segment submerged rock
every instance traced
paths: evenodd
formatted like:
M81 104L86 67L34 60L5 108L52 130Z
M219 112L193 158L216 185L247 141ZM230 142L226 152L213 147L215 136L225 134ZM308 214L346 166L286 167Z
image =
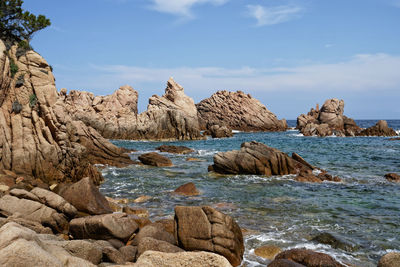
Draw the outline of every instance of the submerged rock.
M315 252L311 250L305 249L293 249L282 252L275 257L275 260L267 266L286 266L286 265L276 265L275 261L284 260L289 260L296 263L306 266L321 267L346 267L335 260L335 259L328 255L323 253ZM297 266L296 264L292 266ZM287 266L291 266L292 265L287 265Z
M148 165L159 167L168 167L173 166L172 162L170 159L155 152L149 152L151 153L146 153L139 156L138 158L143 164Z
M196 105L198 111L199 119L202 129L206 129L206 125L217 125L229 127L231 129L242 131L283 131L287 129L287 124L285 120L278 120L276 116L271 112L260 102L256 99L251 97L249 94L245 94L241 91L234 92L222 91L218 91L209 98L203 100Z
M321 233L312 238L312 241L324 244L330 245L332 248L337 249L341 249L345 251L350 252L354 251L357 247L355 245L345 241L329 233Z
M178 154L186 154L194 152L194 150L190 148L183 146L166 145L162 145L162 146L155 148L161 152L164 152Z
M243 258L244 248L243 238L241 230L233 218L207 206L201 207L194 207L176 206L175 211L176 237L180 247L188 251L210 251L222 255L234 266L239 266Z
M194 183L190 182L180 186L176 189L175 188L174 193L181 195L188 196L195 196L200 194L200 193L197 189Z
M386 173L384 177L389 181L392 182L400 183L400 175L399 175L395 173L388 173L387 175Z

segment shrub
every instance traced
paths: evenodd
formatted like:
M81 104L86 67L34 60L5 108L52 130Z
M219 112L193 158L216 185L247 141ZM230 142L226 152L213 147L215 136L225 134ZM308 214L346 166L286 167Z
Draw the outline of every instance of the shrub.
M30 95L29 100L29 104L32 109L35 105L36 107L37 101L37 96L35 94L31 94L33 95Z
M12 58L10 58L10 68L11 76L13 79L16 73L17 73L19 69L18 66L17 66Z

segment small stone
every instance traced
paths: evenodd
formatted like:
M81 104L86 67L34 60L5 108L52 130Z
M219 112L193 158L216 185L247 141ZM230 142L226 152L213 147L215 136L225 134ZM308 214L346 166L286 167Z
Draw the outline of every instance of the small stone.
M51 184L53 185L49 185L51 186L49 187L52 192L55 188L56 188L58 184Z
M194 152L194 150L190 148L183 146L164 145L162 145L162 146L155 148L161 152L164 152L178 154L186 154Z
M5 192L9 190L11 188L9 186L5 185L0 185L0 191Z
M141 203L146 202L152 198L152 197L144 195L140 196L132 201L135 203Z
M186 161L191 161L198 162L205 161L202 159L189 157L189 158L186 159Z
M147 209L138 207L134 207L124 206L122 209L123 212L127 214L136 215L139 217L147 218L149 217L149 213Z

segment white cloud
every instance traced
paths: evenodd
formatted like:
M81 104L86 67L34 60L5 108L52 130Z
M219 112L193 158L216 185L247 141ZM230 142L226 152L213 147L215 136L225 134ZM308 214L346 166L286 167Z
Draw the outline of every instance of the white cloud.
M228 0L149 0L153 3L152 4L151 8L160 12L186 17L191 17L193 16L191 10L195 5L206 4L221 5L225 4Z
M175 77L178 82L184 86L189 95L199 95L200 91L205 97L216 90L240 90L254 92L309 92L328 91L345 93L350 92L360 92L373 90L378 91L400 89L400 76L397 72L400 68L400 56L393 56L386 54L368 54L366 55L356 55L347 61L329 64L314 64L296 67L266 68L258 68L244 67L236 69L231 69L216 67L204 67L194 68L190 67L170 68L149 68L119 65L97 66L92 66L96 72L103 72L108 80L118 81L119 84L130 84L134 86L150 83L164 84L167 79L171 76ZM99 85L94 84L90 87L103 87L105 84Z
M286 22L300 17L304 10L302 7L294 5L288 5L272 7L267 7L259 5L247 5L248 16L255 18L257 21L257 26L273 25Z
M330 44L325 44L324 48L325 47L326 48L330 48L335 46L335 44L332 44L328 43Z

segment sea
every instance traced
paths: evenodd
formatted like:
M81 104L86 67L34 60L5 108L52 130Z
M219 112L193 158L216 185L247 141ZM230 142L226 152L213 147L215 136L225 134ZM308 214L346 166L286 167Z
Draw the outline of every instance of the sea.
M394 172L400 174L400 141L389 141L387 137L305 137L294 129L296 121L287 121L292 129L285 132L270 132L252 133L236 132L232 138L194 141L164 142L112 140L115 145L138 151L129 154L135 161L139 155L156 150L162 144L186 146L196 151L186 155L160 153L172 159L174 167L154 167L134 165L123 168L108 167L103 170L105 181L101 186L101 192L109 197L134 199L142 195L151 196L150 200L141 204L130 203L131 206L139 206L148 209L152 220L173 218L175 205L201 206L209 205L233 217L241 227L247 230L245 237L245 253L242 265L247 267L266 266L270 261L254 255L254 249L264 245L274 245L284 250L294 248L306 248L329 254L342 263L366 267L375 266L383 254L395 251L400 252L400 184L388 182L383 176L387 173ZM320 184L296 182L291 175L269 177L254 175L221 175L208 172L207 167L213 164L213 155L219 152L240 149L240 144L254 140L290 154L296 152L311 164L342 178L342 183L325 182ZM311 239L321 233L329 233L352 246L345 250L316 242ZM180 196L172 193L178 186L192 181L201 192L200 196L188 197ZM365 128L375 124L377 120L358 120L357 124ZM388 120L388 124L400 134L400 120ZM200 159L198 161L186 161L188 157Z

